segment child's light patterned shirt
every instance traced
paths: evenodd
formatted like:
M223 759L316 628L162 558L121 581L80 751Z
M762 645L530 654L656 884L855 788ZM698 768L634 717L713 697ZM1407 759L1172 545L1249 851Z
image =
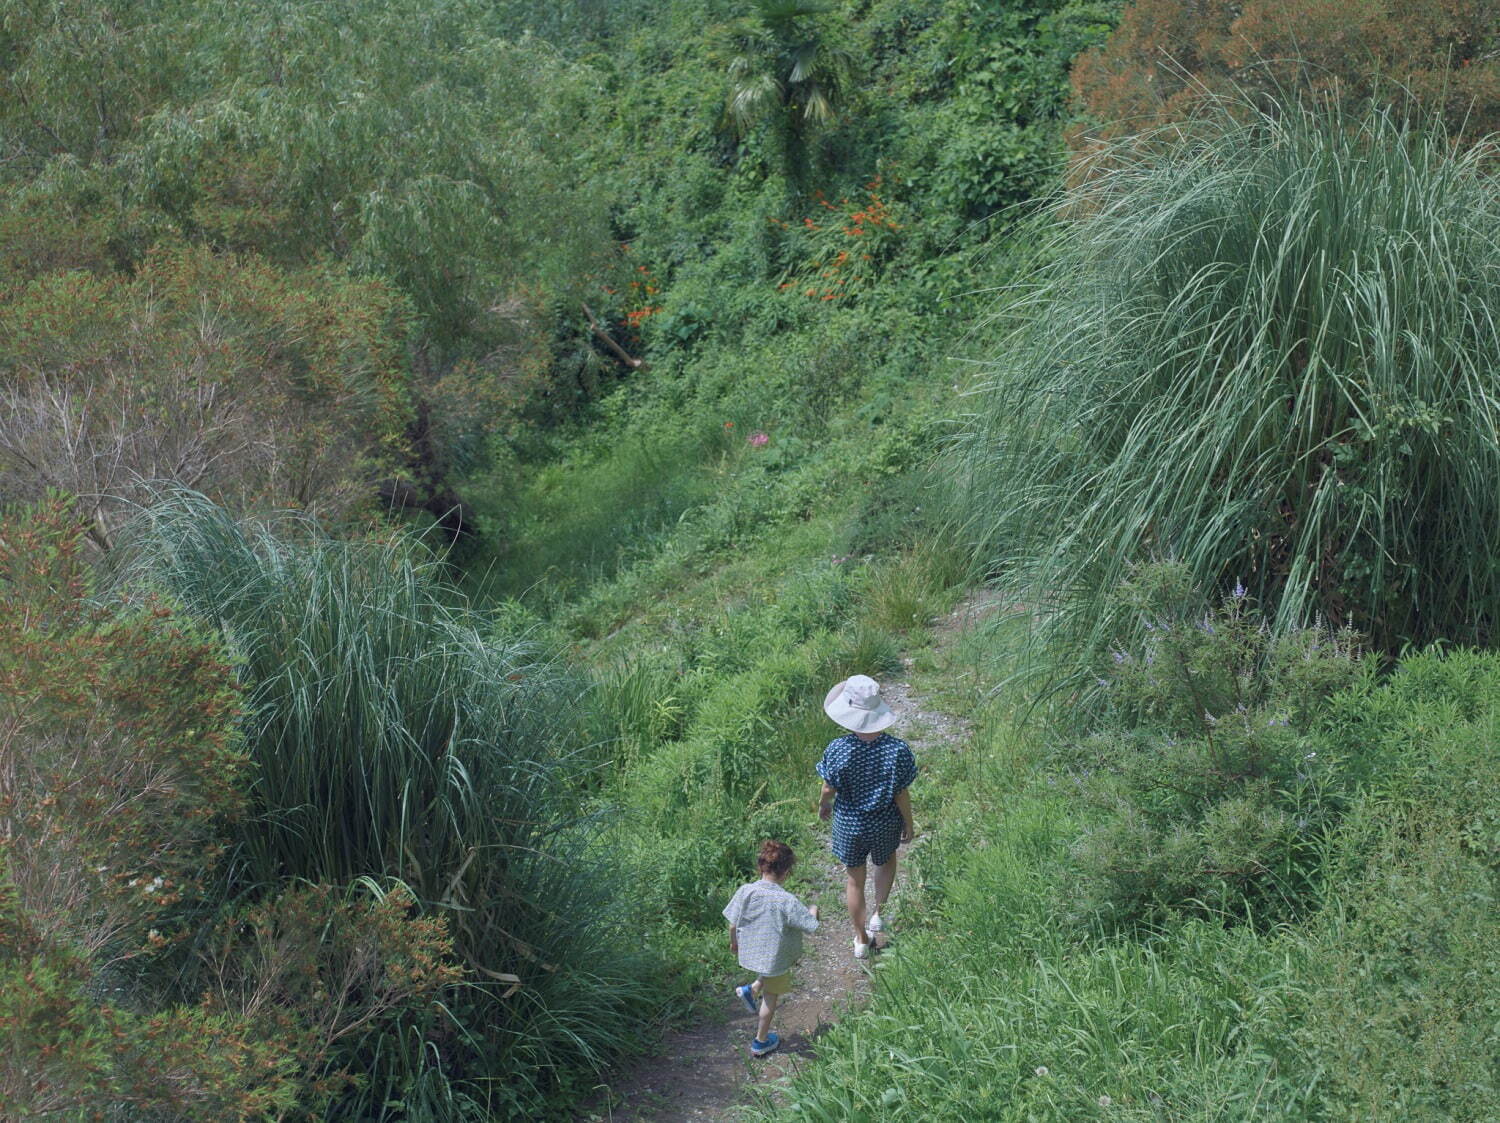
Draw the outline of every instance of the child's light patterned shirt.
M774 882L764 879L741 886L723 911L724 918L736 929L740 966L761 976L776 976L788 971L801 953L802 933L816 931L819 922L796 896Z

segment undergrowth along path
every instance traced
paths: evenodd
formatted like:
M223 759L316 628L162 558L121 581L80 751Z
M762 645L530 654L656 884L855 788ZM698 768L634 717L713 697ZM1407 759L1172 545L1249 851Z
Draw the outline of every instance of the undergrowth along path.
M787 1079L816 1054L817 1040L845 1014L866 1002L880 957L862 961L853 959L850 928L843 904L844 872L823 844L815 854L803 854L804 892L823 918L818 932L805 939L803 956L795 970L795 990L779 1007L774 1027L783 1040L778 1052L757 1061L747 1054L756 1023L725 986L723 997L724 1016L667 1034L650 1056L608 1079L604 1094L578 1116L579 1123L731 1123L757 1094L777 1099ZM899 679L882 683L882 696L899 717L892 730L910 742L919 762L937 753L961 751L973 733L968 720L930 708L903 673ZM933 636L939 644L948 642L991 605L976 595L936 623ZM902 893L911 871L900 872L888 912L894 929L899 929ZM920 797L914 809L919 836L899 851L900 861L923 843ZM908 673L913 660L902 660ZM816 782L809 776L810 794Z

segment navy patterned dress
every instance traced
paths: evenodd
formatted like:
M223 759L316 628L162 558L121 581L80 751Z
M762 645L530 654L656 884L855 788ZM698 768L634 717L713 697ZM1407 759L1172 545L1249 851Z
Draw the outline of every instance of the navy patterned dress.
M865 742L852 732L829 743L817 768L818 774L837 793L833 811L832 852L846 867L857 868L869 861L883 866L892 858L900 839L904 819L894 801L897 794L907 788L917 775L915 760L907 743L885 732L875 741Z

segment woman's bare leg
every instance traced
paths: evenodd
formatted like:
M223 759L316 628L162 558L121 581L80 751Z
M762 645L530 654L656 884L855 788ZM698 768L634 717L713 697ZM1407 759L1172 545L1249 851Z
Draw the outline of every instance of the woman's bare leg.
M865 927L866 919L865 884L866 868L862 865L858 867L846 867L846 905L849 917L855 933L855 939L862 943L868 943L871 937Z
M873 866L873 877L875 892L875 907L874 912L878 913L882 912L891 891L897 873L897 857L894 852L886 864Z

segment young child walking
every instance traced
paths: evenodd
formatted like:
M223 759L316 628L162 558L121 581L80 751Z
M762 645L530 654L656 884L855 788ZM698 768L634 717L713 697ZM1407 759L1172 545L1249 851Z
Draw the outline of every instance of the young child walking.
M735 987L736 995L752 1013L758 1015L757 1033L748 1047L752 1057L764 1057L780 1045L780 1037L769 1029L780 999L791 990L791 967L801 953L802 935L818 928L817 907L809 908L782 886L797 859L790 847L780 841L763 842L758 859L760 880L742 886L722 912L729 924L729 945L742 967L758 976L752 983Z

